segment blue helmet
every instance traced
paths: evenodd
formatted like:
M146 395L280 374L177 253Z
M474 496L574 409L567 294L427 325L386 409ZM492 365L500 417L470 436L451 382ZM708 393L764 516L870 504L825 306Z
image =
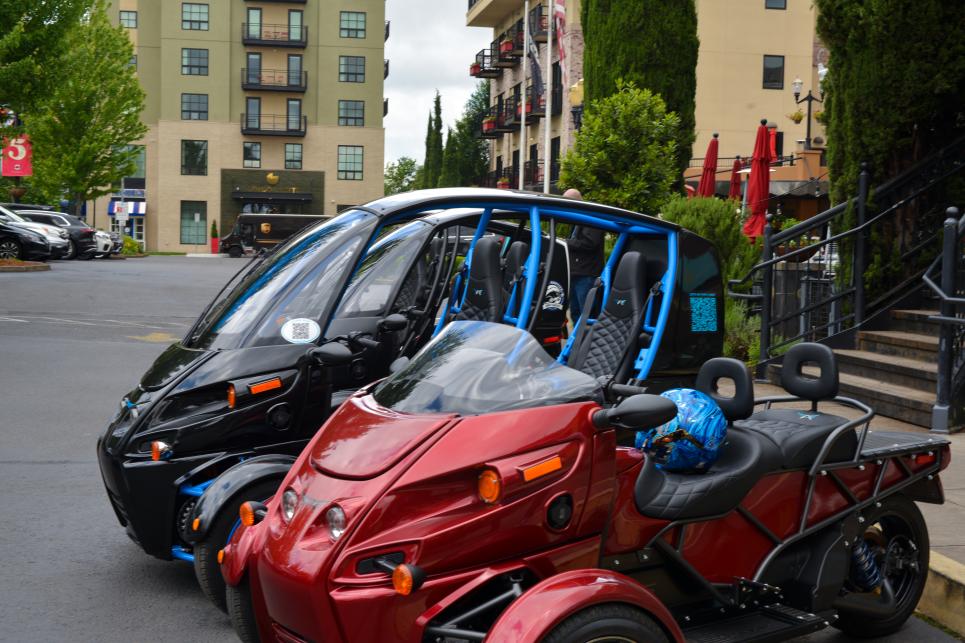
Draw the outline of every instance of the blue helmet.
M635 445L657 459L659 467L671 471L705 471L717 460L718 451L726 436L727 422L722 411L712 398L698 390L678 388L665 391L660 395L672 401L678 406L677 416L669 422L654 429L637 432Z

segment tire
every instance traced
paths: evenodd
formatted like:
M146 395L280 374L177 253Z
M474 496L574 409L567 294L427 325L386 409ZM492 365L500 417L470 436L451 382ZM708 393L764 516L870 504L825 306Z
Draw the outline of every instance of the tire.
M238 246L231 246L228 250L229 257L234 258L240 258L243 254L243 250Z
M262 501L273 496L277 490L280 480L261 481L244 489L223 506L215 518L204 539L193 547L195 576L204 594L217 608L224 612L228 609L226 601L226 587L217 558L218 551L224 548L239 519L238 514L240 506L243 502L250 500Z
M882 619L870 619L865 615L839 610L839 620L833 625L850 636L857 638L876 638L886 636L899 630L915 610L926 583L929 563L929 537L924 519L916 504L906 496L898 494L889 498L865 515L867 527L864 537L873 552L883 576L889 580L895 593L896 608L892 616ZM908 569L894 569L894 562L901 559Z
M0 259L22 259L22 248L19 242L13 239L4 239L0 241Z
M227 586L226 591L227 609L233 629L239 638L245 643L260 643L260 637L252 604L249 583L247 576L236 586Z
M586 643L590 641L597 643L669 643L669 639L659 625L643 611L625 604L612 603L589 607L569 617L559 625L544 639L544 643Z
M77 255L77 251L76 246L73 240L69 240L67 250L62 259L69 260L75 259Z

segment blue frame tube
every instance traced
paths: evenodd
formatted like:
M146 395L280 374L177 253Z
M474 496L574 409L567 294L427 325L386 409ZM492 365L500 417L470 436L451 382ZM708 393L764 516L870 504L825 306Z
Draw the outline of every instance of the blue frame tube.
M649 347L641 350L633 365L637 370L637 379L646 379L652 367L659 349L663 335L665 331L673 301L674 289L677 279L678 255L678 236L676 232L668 232L668 264L667 269L661 281L661 290L662 298L658 318Z
M541 253L542 229L540 223L540 211L538 206L532 206L530 210L531 240L530 253L525 264L523 273L525 280L525 286L516 323L516 328L526 330L535 292L537 286Z

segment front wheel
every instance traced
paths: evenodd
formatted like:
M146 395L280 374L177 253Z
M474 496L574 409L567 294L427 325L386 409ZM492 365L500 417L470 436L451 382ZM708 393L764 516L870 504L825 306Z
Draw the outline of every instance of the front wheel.
M226 599L226 587L217 558L218 551L224 548L239 523L239 509L242 503L249 500L262 502L274 495L278 487L278 480L260 482L243 490L223 506L203 539L194 546L194 567L197 580L206 597L223 612L228 610Z
M643 611L625 604L604 604L587 608L566 619L559 625L544 639L545 643L585 643L591 641L595 643L669 643L669 639L659 625Z
M238 586L227 586L226 591L227 608L231 623L238 637L245 643L260 643L260 638L251 599L251 595L248 578L244 577Z
M77 255L77 251L76 246L73 240L69 240L67 250L63 258L67 260L71 260L75 259Z
M881 576L888 581L894 593L894 609L892 614L884 618L869 619L866 615L840 610L835 627L856 638L878 638L894 633L900 629L915 610L924 588L929 566L929 537L923 516L915 503L903 495L894 495L865 515L867 526L863 538L870 549ZM877 600L881 592L880 588L866 594L869 600Z
M16 240L10 239L5 239L0 242L0 259L21 259L22 251L20 244Z

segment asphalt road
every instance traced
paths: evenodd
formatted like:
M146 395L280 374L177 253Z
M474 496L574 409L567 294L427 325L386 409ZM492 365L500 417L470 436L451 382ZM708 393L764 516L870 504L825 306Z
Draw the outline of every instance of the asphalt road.
M3 492L0 526L0 641L235 641L227 618L208 604L197 587L189 564L151 559L129 541L110 508L101 483L94 455L95 442L117 405L167 343L181 336L201 309L243 262L239 260L172 257L154 257L121 261L54 262L50 272L0 274L0 488ZM955 640L923 622L913 619L904 630L886 641L926 643ZM840 642L848 640L831 629L800 641Z

